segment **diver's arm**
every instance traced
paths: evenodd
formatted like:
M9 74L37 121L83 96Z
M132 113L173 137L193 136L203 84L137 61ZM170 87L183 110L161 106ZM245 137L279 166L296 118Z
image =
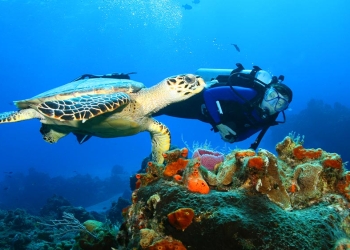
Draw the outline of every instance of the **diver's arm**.
M206 107L215 124L219 124L221 123L220 114L218 106L217 101L230 101L234 102L243 103L247 100L249 100L256 96L256 91L250 88L234 87L235 91L232 90L231 87L227 86L222 86L224 87L217 87L209 89L206 89L203 94L205 102ZM241 96L246 99L244 101L240 96ZM236 94L239 93L240 97Z
M243 141L250 137L258 132L259 132L264 128L249 128L245 130L240 132L241 133L237 134L235 142L236 140L236 142L240 141Z

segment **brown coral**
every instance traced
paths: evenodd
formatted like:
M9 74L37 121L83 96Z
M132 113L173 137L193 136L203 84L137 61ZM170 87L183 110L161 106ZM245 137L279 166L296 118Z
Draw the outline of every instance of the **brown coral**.
M147 163L146 173L139 173L134 176L138 179L136 183L136 187L137 189L143 186L146 186L151 183L157 180L161 177L162 177L162 174L164 167L162 164L158 164L150 161L150 162Z
M150 246L151 245L153 240L157 235L157 234L154 230L146 228L140 230L140 244L142 248L146 248Z
M183 231L191 224L194 216L194 210L190 208L181 208L177 210L168 214L167 216L170 224L176 228Z
M269 199L284 209L289 210L292 208L289 196L286 190L280 177L280 172L278 166L276 157L271 153L266 150L260 150L258 154L261 158L266 158L267 165L266 170L262 176L257 180L256 186L256 190L262 194L266 194Z
M332 249L337 250L346 250L350 249L350 239L346 238L342 238L340 239L336 242L334 248Z
M296 145L296 144L291 137L288 136L284 138L284 140L276 145L276 152L277 152L279 157L284 158L287 156L291 154L291 152ZM282 159L284 160L286 159Z
M99 221L93 220L88 220L83 223L83 224L86 229L90 232L92 232L97 229L102 227L103 225L103 223Z
M231 159L222 163L218 169L217 176L216 174L217 178L218 188L221 189L225 189L225 185L226 186L231 184L233 180L233 176L237 170L236 158L232 158L234 159Z
M184 149L176 149L168 151L164 153L163 154L164 159L166 163L169 163L177 161L180 157L185 158L186 158L188 154L188 149L186 148L182 148Z
M202 166L200 166L199 169L202 174L204 179L209 185L213 186L217 186L217 175L211 171L210 171L204 167Z
M295 170L294 180L298 185L298 193L297 191L294 198L296 202L298 200L301 202L306 202L317 197L318 196L320 192L317 188L318 184L320 180L320 175L323 169L321 165L314 163L315 164L306 163L305 164L299 165Z

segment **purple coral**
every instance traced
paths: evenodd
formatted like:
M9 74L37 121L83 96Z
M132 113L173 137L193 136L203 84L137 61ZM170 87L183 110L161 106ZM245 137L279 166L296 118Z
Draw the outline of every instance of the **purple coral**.
M209 170L214 170L215 166L220 163L224 161L224 154L223 154L220 152L205 149L201 149L199 148L193 153L192 158L199 158L200 160L201 165L208 169Z

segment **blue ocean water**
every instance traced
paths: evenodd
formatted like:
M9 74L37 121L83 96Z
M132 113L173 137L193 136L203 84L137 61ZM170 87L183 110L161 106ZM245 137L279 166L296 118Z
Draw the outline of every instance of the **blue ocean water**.
M246 68L257 65L275 75L284 74L286 84L293 88L294 98L286 116L296 114L305 108L310 99L315 98L331 105L336 101L350 108L348 72L350 51L348 44L350 18L347 12L350 6L347 0L324 1L280 0L255 1L251 0L224 0L216 1L202 0L197 4L184 0L98 0L72 1L50 0L43 1L1 0L0 5L0 112L16 110L11 101L25 99L66 83L85 73L102 74L117 72L138 72L131 78L151 86L169 76L181 73L193 73L200 67L219 68L234 68L236 62L241 62ZM26 172L30 168L56 176L70 177L78 173L101 177L109 176L114 165L120 165L130 174L139 169L142 161L150 152L151 146L148 132L129 137L109 139L93 138L81 145L77 143L75 137L71 135L60 140L57 144L51 145L43 141L39 132L40 124L36 119L22 122L0 125L1 180L9 172ZM225 146L219 135L212 132L209 125L201 122L167 117L159 117L171 130L173 144L184 148L184 140L191 146L193 141L203 142L208 141L215 147L219 149ZM271 138L269 132L259 146L273 150L274 145L284 138ZM255 137L248 141L226 146L244 148L248 147ZM182 8L186 3L193 7L189 10ZM241 51L237 51L231 44L237 44ZM313 120L301 121L310 124ZM331 133L323 136L332 137Z

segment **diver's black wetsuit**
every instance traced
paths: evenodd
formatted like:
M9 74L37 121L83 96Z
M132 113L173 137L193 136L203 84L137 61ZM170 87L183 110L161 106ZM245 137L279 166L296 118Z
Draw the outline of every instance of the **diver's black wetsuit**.
M267 118L263 119L258 108L259 107L248 109L244 104L257 96L257 92L253 89L234 86L234 91L228 86L222 86L218 87L207 89L183 102L172 104L157 112L154 116L165 115L190 119L197 119L213 125L215 131L215 126L221 123L228 126L237 133L235 141L242 141L265 128L271 125L272 122L276 120L278 113L272 116L267 116ZM222 114L220 114L217 103L218 100L222 109Z

